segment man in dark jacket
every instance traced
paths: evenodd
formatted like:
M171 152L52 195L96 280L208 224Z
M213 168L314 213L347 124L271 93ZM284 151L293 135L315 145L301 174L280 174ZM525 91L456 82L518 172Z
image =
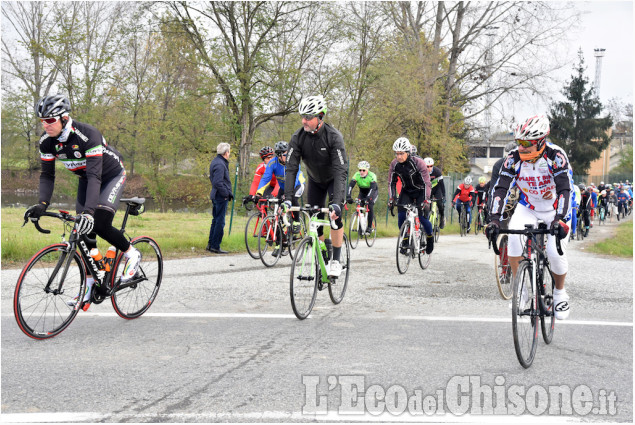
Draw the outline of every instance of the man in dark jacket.
M213 204L213 218L210 230L208 244L205 250L219 254L227 254L229 251L222 250L220 246L224 232L225 218L228 202L234 198L231 189L231 182L229 176L228 161L230 153L230 145L227 143L220 143L217 147L217 155L212 161L210 165L210 179L212 186L210 197Z

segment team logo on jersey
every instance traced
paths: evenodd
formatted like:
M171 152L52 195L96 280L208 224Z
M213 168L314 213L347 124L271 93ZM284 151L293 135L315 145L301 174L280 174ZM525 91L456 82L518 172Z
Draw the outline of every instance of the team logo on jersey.
M549 191L548 191L543 194L542 198L546 200L549 200L553 198L553 192Z
M63 144L58 144L56 145L55 146L55 150L57 151L61 151L59 150L63 149Z
M79 149L79 146L78 145L74 145L73 144L72 149Z
M554 162L557 168L561 168L566 164L566 160L564 156L561 152L558 152L556 155Z
M76 151L75 153L74 151L74 156L77 158L81 158L81 156L82 156L80 152Z
M56 156L60 159L67 159L67 158L66 154L63 153Z

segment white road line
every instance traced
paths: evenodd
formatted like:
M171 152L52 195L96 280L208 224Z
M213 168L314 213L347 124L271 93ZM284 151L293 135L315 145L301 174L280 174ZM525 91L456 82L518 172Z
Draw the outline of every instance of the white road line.
M140 414L103 414L87 412L67 413L31 413L1 414L0 423L43 423L103 421L144 421L151 420L165 422L217 422L221 421L242 422L257 422L277 420L323 422L362 422L385 423L424 423L428 422L467 423L509 423L510 417L506 415L495 416L491 415L472 415L468 414L457 416L450 414L438 415L412 414L406 413L396 416L386 412L379 415L363 414L340 414L334 411L324 415L309 414L305 415L300 412L271 411L238 413L229 412L154 414L150 413ZM540 415L540 423L564 423L581 422L582 418L567 416L556 416ZM515 423L535 423L538 417L529 415L522 415L513 417Z

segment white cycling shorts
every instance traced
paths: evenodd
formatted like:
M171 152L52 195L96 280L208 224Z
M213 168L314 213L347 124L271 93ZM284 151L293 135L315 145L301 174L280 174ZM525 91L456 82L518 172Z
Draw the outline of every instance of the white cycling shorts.
M555 216L555 211L541 212L530 209L518 203L509 223L509 229L518 230L523 230L526 224L534 224L537 228L538 220L543 220L549 227ZM569 237L568 236L561 240L561 248L563 252L562 257L558 254L556 246L555 236L548 235L547 240L547 254L552 272L558 275L562 275L568 272L568 263L566 250ZM514 235L510 234L508 237L508 255L515 257L522 256L523 249L526 237L519 235Z

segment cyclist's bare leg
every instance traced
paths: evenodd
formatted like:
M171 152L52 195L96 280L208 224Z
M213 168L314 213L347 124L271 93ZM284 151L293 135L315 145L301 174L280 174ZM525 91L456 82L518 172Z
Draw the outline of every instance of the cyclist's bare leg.
M523 258L520 256L508 256L508 258L511 268L512 272L512 276L516 276L516 275L520 261Z
M554 279L556 289L561 290L563 290L565 285L565 281L566 273L562 275L558 275L552 272L552 275Z

